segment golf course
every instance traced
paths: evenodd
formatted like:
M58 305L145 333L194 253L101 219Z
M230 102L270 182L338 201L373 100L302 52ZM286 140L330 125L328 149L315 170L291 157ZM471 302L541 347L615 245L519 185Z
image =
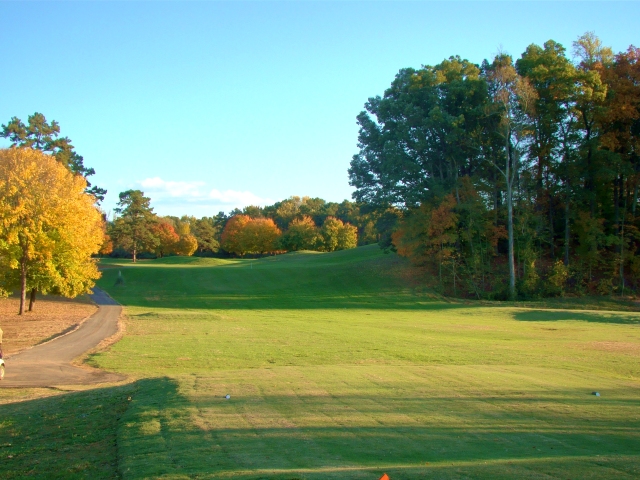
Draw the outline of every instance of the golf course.
M131 263L127 260L103 259L103 275L97 284L125 307L124 335L117 343L86 358L89 365L127 376L129 381L97 388L52 392L39 398L3 405L0 423L0 478L91 478L376 479L386 472L392 479L453 478L637 478L640 474L640 313L622 303L617 311L560 308L571 304L558 300L556 306L446 301L421 287L414 269L396 254L384 254L376 245L331 253L301 252L255 259L176 257ZM25 390L3 390L4 401L26 395Z

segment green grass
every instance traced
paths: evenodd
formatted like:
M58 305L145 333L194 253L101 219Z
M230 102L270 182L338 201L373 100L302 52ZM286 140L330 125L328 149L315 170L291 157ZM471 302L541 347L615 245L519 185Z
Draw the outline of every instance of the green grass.
M398 256L382 254L375 246L328 254L299 253L253 260L186 259L177 257L137 263L112 261L99 284L127 307L126 336L112 348L89 358L92 365L131 375L130 385L64 395L75 400L62 403L59 396L2 406L1 436L13 435L12 447L0 448L1 478L19 478L27 464L3 459L20 444L22 459L37 458L44 444L57 438L37 435L56 423L43 417L37 430L23 412L36 412L55 406L68 423L60 429L88 435L94 428L76 415L79 402L88 413L111 398L114 413L101 419L104 439L115 439L116 448L96 452L89 471L71 467L80 463L82 449L74 450L55 467L67 476L106 478L116 472L124 478L347 479L377 479L385 471L393 479L460 478L637 478L640 474L640 312L546 309L544 304L502 305L444 301L417 288L410 270ZM114 285L119 270L125 285Z

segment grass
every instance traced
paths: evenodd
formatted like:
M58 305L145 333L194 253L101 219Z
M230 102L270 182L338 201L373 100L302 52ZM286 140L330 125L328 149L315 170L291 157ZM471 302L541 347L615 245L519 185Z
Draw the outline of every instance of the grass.
M445 301L417 289L407 268L398 256L382 254L375 246L330 254L292 254L256 260L235 260L170 258L137 264L112 260L99 284L127 307L127 335L109 350L89 357L90 364L132 376L128 385L3 405L0 436L13 436L12 447L0 448L0 477L9 479L24 476L29 458L36 459L57 436L40 435L64 417L62 441L70 441L69 433L101 436L83 441L54 467L66 477L180 478L377 479L385 471L393 479L444 478L631 478L640 477L640 313L629 311L546 309L535 303L527 307ZM88 471L78 467L90 444L115 441L116 448L94 449ZM35 426L24 412L38 412L57 408L58 421L41 417ZM90 413L110 401L112 413L91 421ZM9 461L6 457L18 444L22 450ZM119 270L125 279L124 285L114 285ZM87 418L76 415L80 403Z

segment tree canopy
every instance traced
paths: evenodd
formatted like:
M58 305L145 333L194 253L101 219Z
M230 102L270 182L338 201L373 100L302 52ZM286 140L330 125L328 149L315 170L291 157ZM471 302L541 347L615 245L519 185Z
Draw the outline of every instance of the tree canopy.
M133 258L133 262L136 262L138 253L142 251L151 251L160 243L158 238L154 233L153 227L157 220L152 208L150 206L150 199L144 196L143 192L139 190L128 190L119 194L119 199L118 206L114 210L119 216L114 221L111 230L111 237L121 246L132 254Z
M565 278L573 292L624 292L625 288L640 286L640 221L637 212L640 177L639 137L640 129L640 50L634 47L615 55L591 32L574 41L575 63L567 58L565 47L551 40L540 46L531 44L515 62L504 52L478 66L455 55L435 66L401 69L383 96L370 98L359 116L359 152L353 157L349 171L350 184L356 188L354 198L381 212L398 212L400 219L387 225L395 231L392 242L400 253L431 270L442 292L501 297L555 294L564 290L551 286L549 279ZM558 259L567 273L559 274ZM390 237L380 231L387 245Z
M13 147L24 148L31 148L52 154L58 161L72 172L85 178L87 182L87 192L95 197L98 202L102 201L107 193L105 189L91 185L87 178L95 174L95 169L84 166L84 158L76 152L68 137L60 137L60 128L58 123L54 120L48 123L44 115L37 112L28 117L28 121L26 125L17 117L13 117L6 125L2 125L0 136L6 138L11 142Z
M0 150L0 287L4 293L15 288L20 288L20 315L24 312L27 289L32 291L32 302L36 291L45 293L50 292L70 297L89 292L99 274L93 255L99 251L104 239L102 216L95 206L93 197L85 193L86 183L81 176L73 174L52 156L30 148L13 148Z

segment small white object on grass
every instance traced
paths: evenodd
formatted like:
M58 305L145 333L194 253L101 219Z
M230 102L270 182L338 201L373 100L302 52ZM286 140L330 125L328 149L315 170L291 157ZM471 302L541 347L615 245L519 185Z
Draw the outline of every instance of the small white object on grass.
M593 392L592 395L599 397L600 395L600 393L598 392Z
M230 399L230 395L228 393L225 397L227 400Z

